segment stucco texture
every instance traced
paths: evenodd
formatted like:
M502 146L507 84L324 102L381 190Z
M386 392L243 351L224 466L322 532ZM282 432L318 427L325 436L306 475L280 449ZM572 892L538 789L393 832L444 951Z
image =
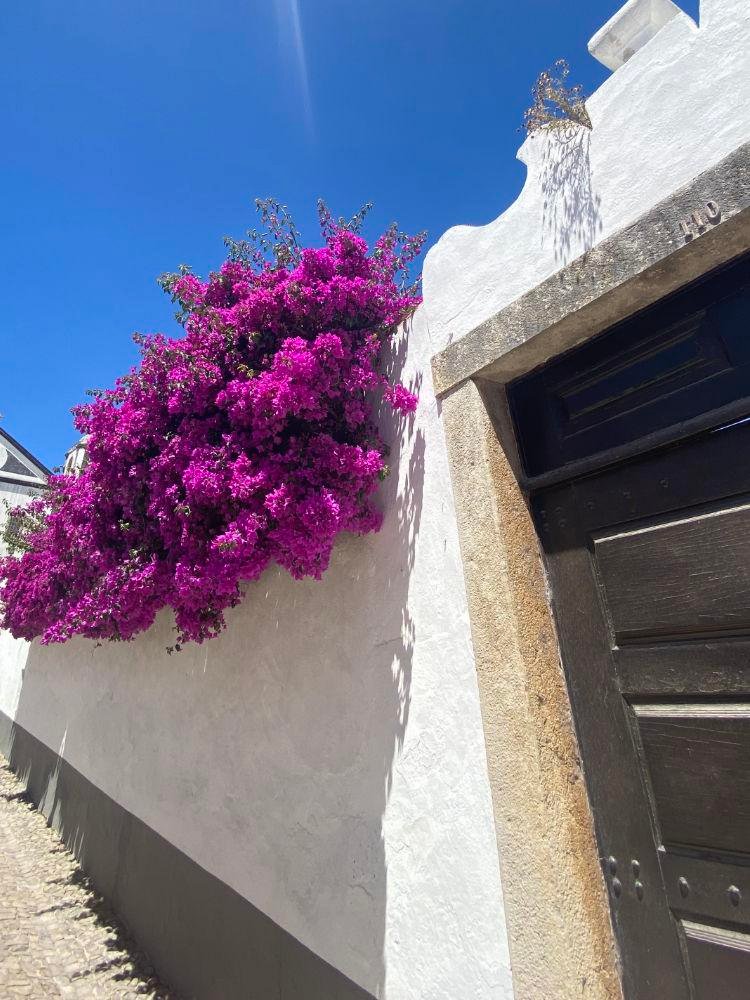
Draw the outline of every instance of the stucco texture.
M386 524L377 536L342 539L322 582L296 582L277 570L248 586L244 603L230 614L222 637L170 656L172 618L164 613L150 632L131 643L99 645L83 640L52 647L20 647L6 639L0 675L0 708L117 802L231 887L316 953L374 995L392 1000L502 1000L512 995L500 880L478 695L444 439L429 375L429 343L422 313L397 341L391 367L421 395L416 417L383 428L394 448L381 498Z

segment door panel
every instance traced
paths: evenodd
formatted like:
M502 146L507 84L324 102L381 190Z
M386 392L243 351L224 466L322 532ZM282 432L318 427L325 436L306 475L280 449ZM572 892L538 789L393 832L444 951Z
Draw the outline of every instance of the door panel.
M750 562L743 541L750 536L750 505L744 502L738 505L712 507L704 511L688 511L594 540L594 554L617 645L698 638L747 633L750 622Z
M716 852L745 852L750 846L750 704L687 703L674 705L635 705L634 709L657 821L662 842L668 849L682 847L706 849Z
M734 931L684 921L683 927L687 946L687 952L692 974L695 1000L747 1000L750 990L750 937Z
M743 421L540 493L531 502L546 558L560 643L623 965L625 995L634 1000L750 998L750 460L750 423Z

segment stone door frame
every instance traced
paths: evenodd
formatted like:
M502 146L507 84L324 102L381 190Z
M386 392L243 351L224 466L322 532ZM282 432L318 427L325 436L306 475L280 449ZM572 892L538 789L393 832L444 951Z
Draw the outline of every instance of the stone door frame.
M608 903L537 538L528 511L524 478L507 409L505 384L632 315L750 249L750 146L749 142L622 230L605 240L432 358L433 376L447 440L480 695L516 1000L622 997Z

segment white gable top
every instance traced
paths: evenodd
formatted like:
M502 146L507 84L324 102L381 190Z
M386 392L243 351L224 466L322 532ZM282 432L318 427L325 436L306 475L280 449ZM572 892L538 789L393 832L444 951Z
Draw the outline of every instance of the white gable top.
M670 0L630 0L592 37L588 44L588 50L592 56L608 68L614 71L620 67L657 34L670 20L682 14L680 8Z
M50 472L47 468L5 430L0 427L0 481L23 484L42 487L46 485Z

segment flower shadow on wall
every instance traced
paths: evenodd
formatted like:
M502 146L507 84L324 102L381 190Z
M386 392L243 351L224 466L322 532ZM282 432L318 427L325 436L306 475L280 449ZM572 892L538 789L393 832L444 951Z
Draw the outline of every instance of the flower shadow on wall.
M383 405L376 415L382 439L391 445L390 474L375 497L385 518L379 534L340 536L323 580L295 580L278 568L269 568L259 580L243 585L245 600L227 613L227 630L209 643L186 645L178 656L166 655L171 626L169 612L161 612L151 630L128 643L103 644L78 638L62 645L30 646L17 715L17 724L58 748L65 734L64 780L42 758L33 761L33 791L99 887L121 913L166 980L190 995L247 997L231 984L246 981L250 960L259 998L277 994L279 975L285 979L284 997L360 996L344 976L374 996L382 995L385 982L387 871L383 826L395 761L404 742L410 710L415 631L408 600L422 517L425 437L419 414L400 414ZM419 391L419 374L405 369L409 321L386 357L387 375ZM69 764L110 797L103 805L95 795L82 803ZM18 739L12 756L14 768L24 770L25 743ZM206 920L204 894L215 901ZM240 901L224 908L226 892Z
M381 493L381 501L387 516L382 529L389 536L387 544L397 553L398 585L391 579L388 584L392 592L387 603L392 607L392 626L397 626L396 605L400 612L400 629L385 644L391 646L393 674L397 693L395 705L397 723L393 751L399 752L403 747L409 714L413 651L416 633L408 602L408 587L415 565L416 545L419 534L422 510L424 481L425 435L421 427L415 427L414 415L392 410L380 403L376 420L384 438L398 447L398 442L406 442L406 452L401 450L392 466L392 474ZM402 333L386 360L385 373L390 383L401 384L406 358L407 345L412 323L410 318L403 323ZM417 371L410 383L409 390L418 398L422 387L422 373ZM395 754L389 749L385 763L388 792L392 782L391 763Z
M541 173L541 185L543 200L543 216L542 225L544 237L552 240L556 262L562 265L583 253L593 245L602 229L600 210L601 198L593 191L590 164L591 130L581 125L571 125L538 133L539 141L545 142Z

